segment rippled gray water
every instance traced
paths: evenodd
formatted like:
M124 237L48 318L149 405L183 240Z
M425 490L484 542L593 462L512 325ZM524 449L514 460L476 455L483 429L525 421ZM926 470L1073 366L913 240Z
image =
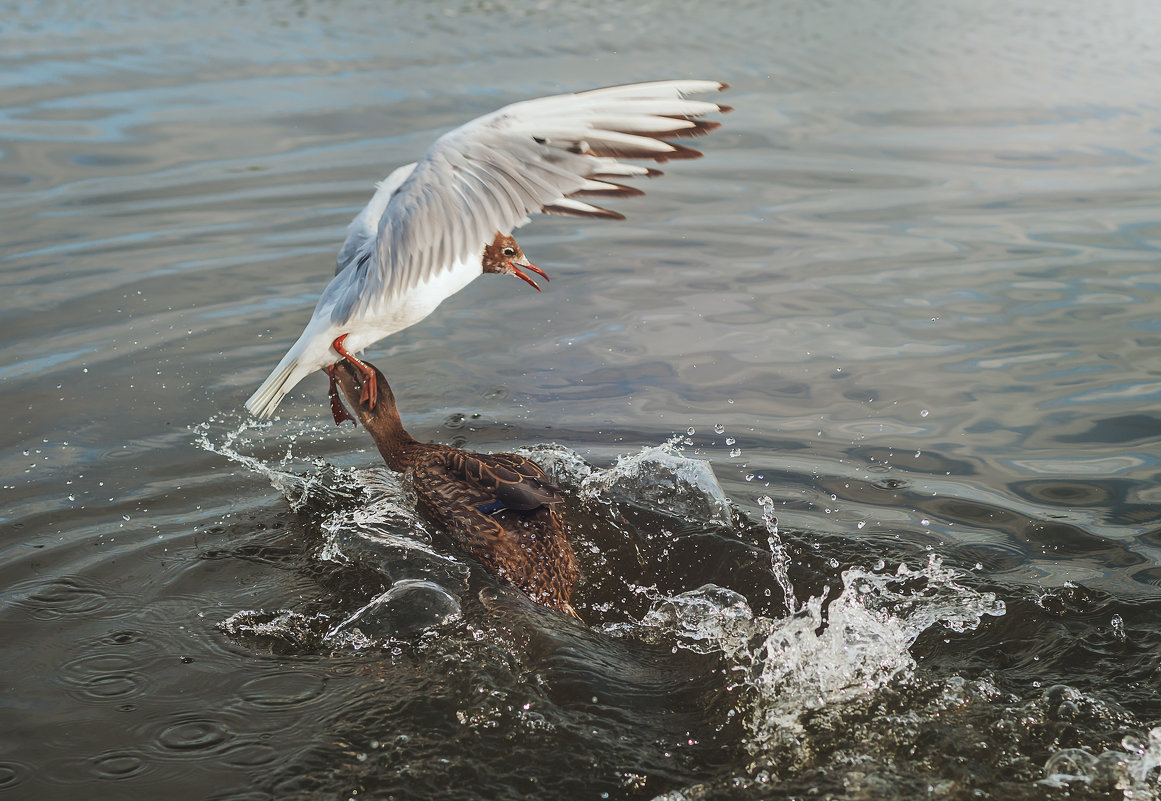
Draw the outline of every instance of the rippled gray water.
M163 8L104 2L7 5L0 23L0 387L6 424L0 562L0 795L22 798L883 798L1161 798L1161 493L1157 485L1161 416L1160 16L1152 3L368 3L262 2ZM540 445L575 499L568 510L583 565L580 626L521 602L416 520L404 486L381 474L364 432L329 425L323 377L303 382L269 427L245 423L240 406L298 334L329 274L345 225L391 168L415 159L441 131L511 101L573 89L670 76L728 80L734 113L701 146L705 159L668 164L644 197L617 202L622 224L541 218L520 232L521 245L554 279L542 296L513 280L482 279L368 355L388 374L415 436L489 451Z

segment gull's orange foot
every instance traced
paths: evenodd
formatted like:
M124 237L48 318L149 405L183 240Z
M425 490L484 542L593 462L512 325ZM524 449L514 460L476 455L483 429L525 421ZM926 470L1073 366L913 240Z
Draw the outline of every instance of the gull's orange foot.
M347 351L343 344L349 334L344 334L334 340L332 347L337 353L359 370L363 377L363 384L360 396L360 402L364 404L370 409L376 408L377 400L377 384L374 369L369 366Z

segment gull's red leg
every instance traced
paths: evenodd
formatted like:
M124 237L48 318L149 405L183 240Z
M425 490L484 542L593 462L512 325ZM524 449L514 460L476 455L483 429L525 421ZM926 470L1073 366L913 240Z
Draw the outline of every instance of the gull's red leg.
M377 403L377 378L373 369L346 350L343 344L349 334L344 334L334 340L331 347L363 374L364 378L362 390L360 396L360 402L367 404L368 408L374 408Z
M335 367L332 365L324 368L329 378L329 396L332 414L336 425L340 426L343 422L347 420L351 421L353 425L357 425L356 419L347 411L341 400L334 373Z

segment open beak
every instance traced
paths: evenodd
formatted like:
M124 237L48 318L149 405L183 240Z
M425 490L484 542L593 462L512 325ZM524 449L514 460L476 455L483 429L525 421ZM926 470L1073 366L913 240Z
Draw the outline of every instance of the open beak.
M515 262L507 262L512 269L515 275L526 282L538 291L542 289L526 274L525 274ZM529 262L525 262L522 266L540 276L543 277L546 282L550 280L546 273L539 268Z

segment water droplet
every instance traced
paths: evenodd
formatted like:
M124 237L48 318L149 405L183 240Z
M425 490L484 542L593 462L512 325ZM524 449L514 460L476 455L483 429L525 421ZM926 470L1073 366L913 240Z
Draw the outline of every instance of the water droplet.
M922 409L920 415L921 413L921 417L926 418L930 414L929 410L925 409Z
M734 445L736 442L736 438L732 437L727 437L725 441L726 446L727 445Z
M861 529L865 527L866 523L866 521L858 521L857 526L857 528L861 530Z
M1126 751L1140 755L1144 754L1146 750L1145 744L1137 737L1131 734L1129 734L1122 738L1121 745Z
M718 434L724 433L725 427L723 424L719 423L714 425L714 432Z
M926 527L930 525L930 520L926 518L924 518L919 521L921 525Z
M130 521L131 517L127 514L122 514L122 519L126 521Z
M691 426L687 430L687 434L691 436L695 434L696 432L695 428Z
M732 405L733 404L735 403L734 399L730 398L732 399L727 399L727 403Z
M742 451L740 448L735 448L730 451L730 458L736 457L741 455Z

